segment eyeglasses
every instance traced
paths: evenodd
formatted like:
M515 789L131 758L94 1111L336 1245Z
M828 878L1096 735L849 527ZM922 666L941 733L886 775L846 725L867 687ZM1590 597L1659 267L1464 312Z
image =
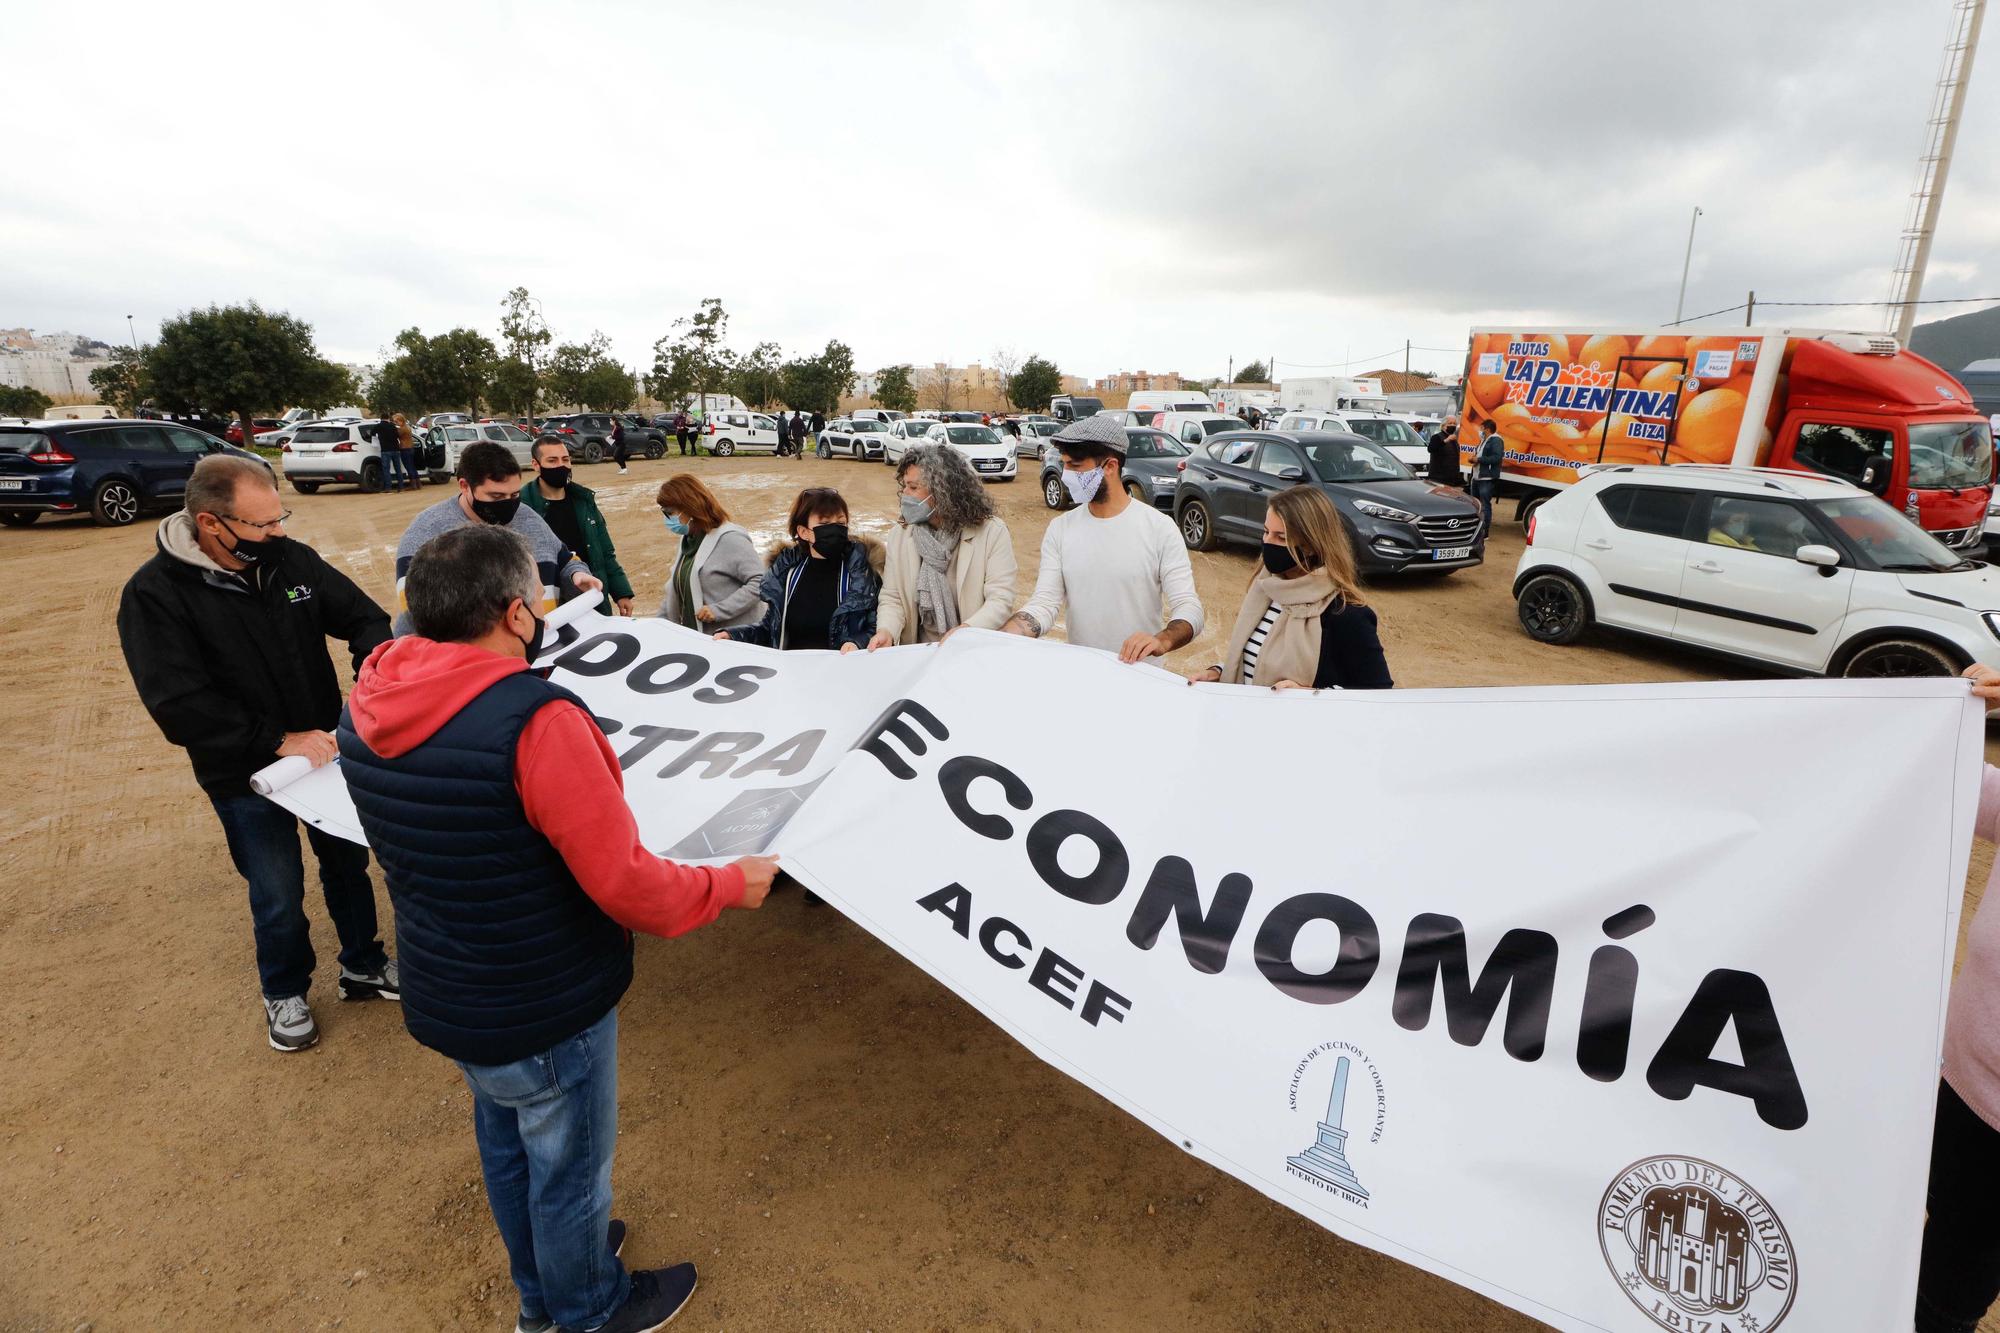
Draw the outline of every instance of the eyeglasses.
M218 514L220 518L267 533L271 532L293 517L293 511L287 510L282 512L278 518L265 522L254 522L229 514Z

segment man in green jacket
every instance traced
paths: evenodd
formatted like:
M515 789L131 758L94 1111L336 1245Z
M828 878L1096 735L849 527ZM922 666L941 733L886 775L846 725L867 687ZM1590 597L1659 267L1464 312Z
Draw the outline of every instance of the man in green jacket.
M521 501L538 513L561 540L601 580L619 615L630 615L633 590L618 560L608 525L590 489L571 482L571 460L566 444L557 437L545 436L534 441L530 455L536 470L536 482L522 490Z

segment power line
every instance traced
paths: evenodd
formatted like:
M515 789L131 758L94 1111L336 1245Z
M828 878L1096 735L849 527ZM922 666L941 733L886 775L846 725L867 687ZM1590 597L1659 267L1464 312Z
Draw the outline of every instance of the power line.
M1760 299L1754 303L1758 307L1817 308L1852 308L1871 307L1883 303L1874 301L1767 301ZM1945 298L1925 299L1909 303L1913 305L1954 304L2000 302L2000 296L1970 298ZM1750 308L1748 303L1741 303L1729 307L1673 322L1665 327L1672 327Z

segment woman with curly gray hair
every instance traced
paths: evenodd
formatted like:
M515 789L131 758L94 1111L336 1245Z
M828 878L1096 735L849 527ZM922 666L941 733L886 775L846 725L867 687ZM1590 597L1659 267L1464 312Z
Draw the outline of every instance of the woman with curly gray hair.
M941 641L961 626L998 630L1012 610L1018 572L1009 534L965 456L947 445L924 444L910 449L898 465L900 522L890 533L875 633L868 648Z

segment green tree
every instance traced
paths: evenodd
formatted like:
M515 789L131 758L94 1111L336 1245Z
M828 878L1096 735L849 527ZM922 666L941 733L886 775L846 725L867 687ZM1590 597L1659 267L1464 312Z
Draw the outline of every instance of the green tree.
M313 369L308 379L296 396L296 404L319 413L338 406L357 405L358 387L352 373L344 366L321 359Z
M846 345L837 341L830 341L820 354L812 357L798 358L786 363L782 372L782 397L787 405L805 411L832 415L837 412L839 400L851 391L854 377L852 352Z
M914 368L907 363L882 369L878 372L876 389L873 396L876 403L886 408L907 413L916 409L917 396L913 381Z
M398 353L384 364L373 391L379 405L391 410L427 412L444 409L477 411L491 381L498 358L497 348L485 335L463 327L429 338L414 326L399 333L393 343Z
M1005 390L1008 400L1016 409L1044 409L1061 390L1061 373L1055 364L1037 355L1030 355L1023 361L1019 370L1005 382Z
M494 403L519 404L526 415L534 416L542 350L552 342L552 334L541 315L539 304L524 287L516 287L503 296L500 332L509 359L525 370L501 363L495 367L490 385Z
M501 357L495 364L487 388L487 400L492 407L520 412L531 417L534 413L538 385L536 373L530 362L512 355Z
M671 332L654 343L655 363L648 377L649 392L660 402L677 405L690 395L706 395L720 389L728 379L735 361L725 342L727 318L720 298L703 298L695 314L675 321Z
M325 385L324 359L318 353L309 324L283 312L267 312L254 302L244 306L216 306L186 312L167 322L145 362L152 395L162 406L177 410L207 409L230 412L240 420L246 440L254 435L253 415L296 402Z
M1254 384L1268 382L1269 374L1268 369L1262 361L1253 361L1241 369L1234 377L1232 382L1236 384Z
M600 411L618 411L628 408L638 396L639 386L633 373L606 355L593 361L585 370L579 383L579 403L590 409Z
M0 416L40 418L53 403L49 396L32 387L0 385Z
M764 409L779 399L783 391L782 349L775 342L762 342L737 361L728 380L729 391L750 407Z
M111 363L91 371L89 377L90 385L102 401L114 405L123 414L130 415L146 397L144 365L144 354L138 349L127 346L114 347L110 351Z
M555 346L542 375L542 387L553 404L587 406L586 399L591 377L599 365L610 360L610 343L608 335L594 331L589 342L559 344Z

